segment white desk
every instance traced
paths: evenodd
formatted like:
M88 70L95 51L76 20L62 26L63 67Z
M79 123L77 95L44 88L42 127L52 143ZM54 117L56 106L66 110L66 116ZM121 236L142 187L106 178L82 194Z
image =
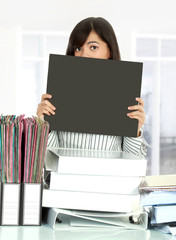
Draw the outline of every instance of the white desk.
M171 237L173 236L169 234L163 234L160 232L153 230L140 231L130 230L120 230L122 231L117 230L107 229L95 230L65 231L52 230L48 225L45 224L40 227L28 226L23 227L21 226L18 227L0 226L0 239L3 240L39 240L116 240L114 239L123 240L157 240L176 239L176 238Z

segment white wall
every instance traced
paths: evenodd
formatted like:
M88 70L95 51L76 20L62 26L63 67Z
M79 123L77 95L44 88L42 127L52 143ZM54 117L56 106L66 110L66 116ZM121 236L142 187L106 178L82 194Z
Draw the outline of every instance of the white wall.
M15 114L16 108L16 83L18 72L19 67L18 64L19 63L18 59L19 55L18 50L18 42L19 44L18 37L18 28L12 28L8 27L10 28L0 28L0 114L3 113L4 115L9 114Z
M176 32L175 0L131 0L79 0L32 0L5 0L7 1L0 0L0 25L22 25L26 28L62 28L63 30L67 30L71 28L80 20L88 16L103 16L113 21L114 27L120 30L127 29L132 29L163 32L172 33Z
M8 113L15 111L15 103L14 101L16 92L15 89L15 83L17 75L16 64L18 64L17 57L17 44L16 40L17 36L17 32L16 27L21 26L27 30L56 30L71 31L77 22L89 16L101 16L107 19L112 25L117 35L120 33L120 39L119 43L121 51L122 59L126 60L130 60L131 54L131 34L133 31L154 33L163 33L176 34L176 25L175 0L109 0L59 0L8 0L4 1L0 0L0 25L1 29L0 34L0 44L1 42L0 52L0 113L5 111L8 107Z
M111 22L117 34L120 32L121 39L120 44L123 59L128 59L131 54L131 44L130 46L131 38L131 32L135 30L139 32L162 33L176 34L176 23L175 4L175 0L120 0L42 0L8 0L4 1L0 0L0 26L22 26L26 29L35 30L33 29L58 30L71 31L77 22L89 16L100 16L104 17Z

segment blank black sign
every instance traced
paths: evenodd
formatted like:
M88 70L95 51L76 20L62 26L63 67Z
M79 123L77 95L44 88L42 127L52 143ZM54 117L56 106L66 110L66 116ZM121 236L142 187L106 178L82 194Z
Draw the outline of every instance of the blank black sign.
M45 116L45 118L50 124L50 129L54 130L70 132L90 133L106 135L127 136L137 136L137 132L138 120L127 117L128 110L128 106L135 105L137 104L135 97L140 97L142 73L142 63L121 61L67 56L50 54L47 87L47 92L53 96L50 101L56 108L56 114L52 116Z

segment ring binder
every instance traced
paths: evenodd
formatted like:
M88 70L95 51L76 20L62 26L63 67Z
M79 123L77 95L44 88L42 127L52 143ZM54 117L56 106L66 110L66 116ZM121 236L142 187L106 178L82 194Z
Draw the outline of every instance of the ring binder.
M98 227L98 228L103 227L103 228L107 227L128 229L139 230L146 230L148 225L148 217L147 213L142 210L141 210L137 212L125 213L116 213L110 212L108 213L95 211L65 210L67 209L49 208L51 209L46 208L45 210L44 208L44 220L54 229L69 229L72 227L79 227L80 229L86 227L90 226L95 228ZM132 223L130 220L131 218L133 221Z

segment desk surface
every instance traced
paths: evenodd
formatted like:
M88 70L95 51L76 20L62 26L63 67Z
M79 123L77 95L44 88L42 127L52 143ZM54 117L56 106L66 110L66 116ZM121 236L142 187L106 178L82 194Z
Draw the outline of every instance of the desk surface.
M27 226L23 227L21 226L17 227L13 226L12 227L6 226L0 227L0 239L3 240L17 240L21 239L28 240L28 239L41 240L75 240L116 240L114 239L123 240L129 239L129 240L133 239L138 240L155 240L159 239L160 240L173 239L171 234L162 234L161 232L154 230L139 231L131 230L117 230L113 229L89 230L82 230L76 231L72 230L68 231L60 231L51 229L48 225L45 224L40 227L34 226Z

